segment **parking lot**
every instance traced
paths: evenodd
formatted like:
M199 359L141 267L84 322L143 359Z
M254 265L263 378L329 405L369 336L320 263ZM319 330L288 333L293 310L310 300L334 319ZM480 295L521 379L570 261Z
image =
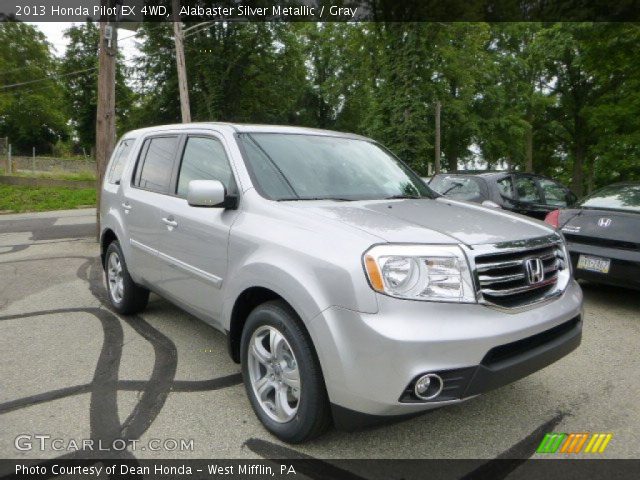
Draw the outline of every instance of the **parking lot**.
M36 214L0 216L0 458L26 458L81 457L97 455L89 449L78 452L68 446L71 440L92 439L111 446L114 439L135 440L136 446L118 454L146 458L267 458L305 455L317 458L475 458L480 459L536 457L535 450L546 432L606 432L614 435L602 458L637 458L640 454L640 354L640 295L636 292L584 284L586 300L583 343L578 350L555 364L520 381L457 406L440 409L410 420L354 433L333 432L305 445L286 446L264 431L251 409L242 385L239 367L228 358L224 336L155 295L143 315L123 319L108 309L95 234L95 209ZM35 440L32 448L16 449L15 440L18 435L49 435L63 449L41 448Z

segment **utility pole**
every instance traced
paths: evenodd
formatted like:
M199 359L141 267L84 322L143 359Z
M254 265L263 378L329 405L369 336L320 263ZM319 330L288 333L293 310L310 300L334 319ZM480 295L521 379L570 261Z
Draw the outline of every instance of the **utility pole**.
M184 50L184 36L179 14L180 4L180 0L172 0L174 32L174 36L179 89L182 123L191 123L190 106L188 88Z
M435 107L435 166L435 174L439 174L441 171L441 122L440 124L441 116L441 102L436 100Z
M106 167L115 145L116 136L115 123L115 95L116 75L117 29L113 18L102 16L100 23L99 59L98 82L98 93L96 127L96 160L97 178L96 182L97 200L97 229L96 234L99 241L101 231L99 214L101 189ZM108 8L113 4L113 0L101 0L101 6Z

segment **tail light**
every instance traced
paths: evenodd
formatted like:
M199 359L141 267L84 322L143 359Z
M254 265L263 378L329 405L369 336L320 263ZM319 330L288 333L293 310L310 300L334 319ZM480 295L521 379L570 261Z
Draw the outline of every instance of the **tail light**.
M555 228L558 228L559 224L559 218L560 210L553 210L547 214L544 221Z

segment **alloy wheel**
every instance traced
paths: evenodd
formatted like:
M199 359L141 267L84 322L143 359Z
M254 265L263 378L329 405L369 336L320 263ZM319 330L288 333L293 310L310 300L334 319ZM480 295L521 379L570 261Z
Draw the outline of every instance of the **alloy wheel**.
M107 264L107 277L109 284L109 291L112 301L117 304L121 303L124 295L123 266L118 254L116 252L112 252L109 256Z
M298 410L300 399L301 389L300 374L295 356L287 340L279 330L271 326L261 326L254 332L249 343L248 354L248 369L251 385L254 393L262 410L273 420L280 423L285 423L293 419Z

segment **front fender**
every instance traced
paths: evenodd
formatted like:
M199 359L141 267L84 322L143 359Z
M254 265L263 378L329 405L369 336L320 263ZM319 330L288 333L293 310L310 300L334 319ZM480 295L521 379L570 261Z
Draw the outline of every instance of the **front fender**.
M292 307L305 323L317 316L326 306L322 300L319 301L301 280L290 272L271 263L257 261L245 265L230 278L226 283L223 315L225 327L229 331L232 311L237 298L246 290L253 287L259 287L269 289L285 300Z
M231 266L225 287L224 313L225 327L229 328L233 306L236 300L242 292L251 287L262 287L271 290L287 301L298 314L305 324L332 305L375 314L378 307L375 295L365 282L354 282L352 276L354 272L298 251L283 251L274 247L267 247L244 258L235 269ZM364 274L357 270L358 275Z

